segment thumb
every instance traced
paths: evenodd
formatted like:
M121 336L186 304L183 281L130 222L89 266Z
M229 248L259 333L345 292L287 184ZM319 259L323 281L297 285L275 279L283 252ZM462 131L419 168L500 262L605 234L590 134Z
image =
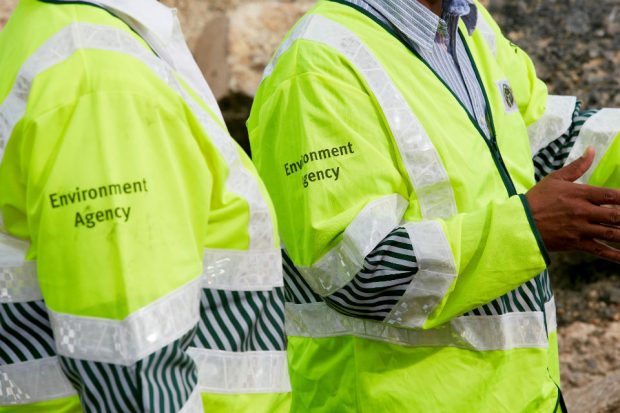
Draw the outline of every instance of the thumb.
M558 179L566 181L574 182L585 174L592 165L595 157L595 151L592 147L588 147L582 156L578 159L567 165L551 175L554 179Z

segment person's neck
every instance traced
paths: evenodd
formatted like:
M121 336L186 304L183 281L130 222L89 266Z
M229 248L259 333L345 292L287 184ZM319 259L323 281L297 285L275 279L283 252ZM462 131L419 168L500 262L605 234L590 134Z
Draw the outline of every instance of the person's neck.
M418 0L419 2L420 3L429 9L438 16L441 16L443 1L444 0Z

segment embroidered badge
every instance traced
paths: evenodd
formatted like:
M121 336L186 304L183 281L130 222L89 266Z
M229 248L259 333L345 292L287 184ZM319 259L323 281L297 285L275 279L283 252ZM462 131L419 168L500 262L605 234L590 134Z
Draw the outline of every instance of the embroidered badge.
M498 88L507 113L511 113L517 111L518 109L515 99L514 94L510 85L506 79L501 81L497 82Z

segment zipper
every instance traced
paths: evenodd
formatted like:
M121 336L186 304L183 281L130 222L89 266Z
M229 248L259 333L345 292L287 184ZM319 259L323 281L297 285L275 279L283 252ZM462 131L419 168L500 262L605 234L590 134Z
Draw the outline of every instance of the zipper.
M492 111L489 99L478 69L472 56L471 51L460 29L459 34L469 58L472 67L474 71L480 88L484 97L486 105L486 110L490 127L491 139L486 139L483 133L483 138L487 141L498 170L501 176L508 193L511 196L517 195L517 191L503 159L497 143L496 133Z

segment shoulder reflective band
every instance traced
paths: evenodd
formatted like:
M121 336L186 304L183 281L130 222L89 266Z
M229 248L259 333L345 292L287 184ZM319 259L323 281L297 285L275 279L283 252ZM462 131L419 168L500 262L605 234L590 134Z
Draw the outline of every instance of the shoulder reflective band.
M36 269L36 263L32 261L26 261L25 257L29 247L28 243L0 232L0 303L14 303L34 301L42 299L40 288L38 284Z
M386 319L386 323L413 328L422 328L431 314L443 300L445 295L456 278L457 274L451 247L440 223L435 221L425 221L417 223L407 223L405 227L414 246L419 269L406 291Z
M288 372L286 351L227 352L218 350L201 349L191 347L187 352L194 360L198 368L198 387L200 391L208 393L231 394L280 393L291 392Z
M192 329L199 321L199 308L201 288L201 280L197 279L132 314L122 321L87 317L81 317L57 313L48 309L58 354L73 358L129 366L178 339Z
M545 112L538 120L528 127L528 132L532 156L567 132L572 124L573 114L576 108L577 100L575 96L561 96L549 95L547 99L547 103Z
M296 267L310 286L315 292L323 296L330 295L348 284L363 267L365 257L393 230L398 226L407 207L407 202L401 195L394 194L376 200L368 204L355 218L345 230L341 241L321 259L311 267Z
M289 336L320 338L343 336L353 336L413 347L454 347L478 351L509 350L519 348L548 348L548 339L546 334L544 316L542 312L512 313L494 316L477 316L459 317L437 328L426 330L418 330L396 327L383 323L345 316L331 309L324 303L312 304L286 304L286 329Z
M454 193L446 170L436 149L419 121L380 63L356 35L344 27L320 15L312 14L302 20L285 41L265 71L265 78L271 74L280 57L291 47L294 42L300 39L319 43L336 50L349 60L365 80L380 106L397 145L416 195L424 219L441 218L449 218L457 213Z
M20 405L52 400L70 396L76 394L76 392L62 371L57 357L51 357L21 363L0 365L0 406L13 405Z
M261 193L257 178L243 167L236 145L225 129L196 103L180 84L173 69L144 46L129 33L115 28L85 23L76 23L66 27L52 37L28 59L20 70L12 89L8 96L0 107L0 161L4 152L5 145L10 136L15 125L24 115L32 82L38 74L67 59L78 50L85 49L107 50L132 56L147 66L159 77L182 97L201 123L208 136L221 153L228 165L230 172L226 182L227 188L247 201L250 210L249 229L251 250L276 250L271 213Z
M611 109L607 108L601 110L588 119L582 128L575 144L568 157L566 164L571 163L583 155L588 146L593 147L597 153L592 167L576 182L584 183L588 182L602 159L611 146L614 140L620 132L620 109Z
M202 288L232 291L270 291L275 287L283 287L282 266L282 259L280 251L247 251L227 250L208 249L204 252L203 265Z
M480 5L477 5L477 11L478 15L477 20L476 30L479 30L486 42L493 55L496 56L497 52L497 42L496 35L494 31L489 24L485 18L484 14L480 12Z

